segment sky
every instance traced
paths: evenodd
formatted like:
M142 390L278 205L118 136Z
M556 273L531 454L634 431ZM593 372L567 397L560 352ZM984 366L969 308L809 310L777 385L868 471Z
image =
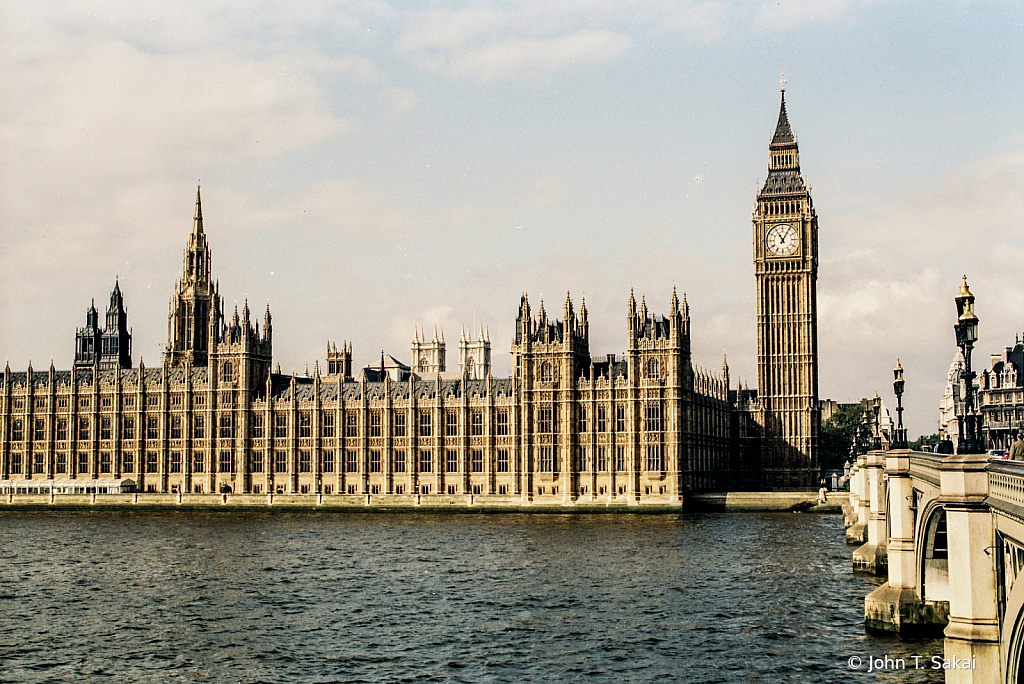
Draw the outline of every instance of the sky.
M156 365L166 344L168 305L191 226L198 180L215 276L229 312L245 303L274 316L274 357L286 373L324 364L327 341L351 340L357 369L387 353L408 362L415 327L444 330L449 359L456 359L461 328L488 327L495 375L506 375L520 295L560 317L567 291L589 309L592 356L625 352L629 289L663 315L674 285L691 304L693 363L718 371L726 354L733 379L757 386L751 214L778 114L780 76L785 73L787 107L819 219L819 396L845 402L878 393L892 404L892 368L899 357L906 374L906 420L911 437L934 432L947 372L955 353L953 296L966 273L981 323L974 365L981 368L1024 330L1024 40L1024 10L1020 3L857 0L714 0L451 2L0 2L0 354L14 370L71 367L76 330L93 298L102 314L118 278L133 331L133 361Z

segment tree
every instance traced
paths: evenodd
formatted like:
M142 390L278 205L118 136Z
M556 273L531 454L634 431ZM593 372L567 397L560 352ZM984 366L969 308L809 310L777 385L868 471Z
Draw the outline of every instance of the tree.
M841 470L847 460L864 412L864 405L860 403L840 408L822 425L821 436L821 446L824 463L826 470Z
M935 434L921 436L909 443L909 447L911 450L920 451L922 447L926 444L932 445L940 441L941 438L939 434L935 433Z

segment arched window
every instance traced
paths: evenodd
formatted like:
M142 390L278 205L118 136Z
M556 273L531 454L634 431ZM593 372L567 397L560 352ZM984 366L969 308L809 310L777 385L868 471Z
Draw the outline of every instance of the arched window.
M647 374L649 379L654 380L658 380L660 377L660 365L657 359L650 359L647 366Z
M223 366L222 376L224 381L229 382L233 381L233 368L231 362L226 362Z
M548 382L552 381L553 375L552 366L550 362L544 362L541 368L541 381Z
M419 363L419 371L424 374L428 368L428 361L426 356L421 356Z
M472 357L468 357L466 364L466 370L468 377L472 377L474 373L474 361Z

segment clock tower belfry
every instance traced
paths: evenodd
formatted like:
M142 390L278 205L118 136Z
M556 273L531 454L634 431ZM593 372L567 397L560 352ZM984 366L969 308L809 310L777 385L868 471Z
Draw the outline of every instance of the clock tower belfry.
M818 390L816 286L818 260L817 219L810 194L800 173L798 146L787 117L783 80L781 108L776 129L771 142L768 176L757 197L757 204L753 217L753 252L757 290L758 406L757 420L762 427L761 454L762 485L768 489L817 486L821 466L819 453L820 413Z

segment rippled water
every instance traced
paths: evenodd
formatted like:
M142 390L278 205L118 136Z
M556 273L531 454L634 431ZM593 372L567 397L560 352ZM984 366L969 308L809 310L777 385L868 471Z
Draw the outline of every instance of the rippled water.
M674 681L711 682L942 681L941 674L922 670L871 674L849 670L848 657L942 654L942 640L907 643L870 637L863 632L863 598L878 582L853 573L840 517L790 514L629 515L550 515L280 514L95 512L89 514L0 514L0 681L7 682L414 682Z

